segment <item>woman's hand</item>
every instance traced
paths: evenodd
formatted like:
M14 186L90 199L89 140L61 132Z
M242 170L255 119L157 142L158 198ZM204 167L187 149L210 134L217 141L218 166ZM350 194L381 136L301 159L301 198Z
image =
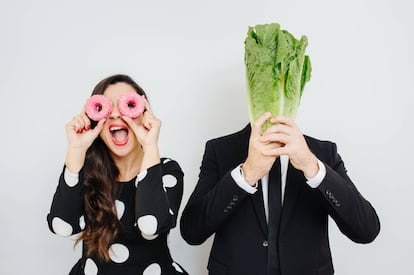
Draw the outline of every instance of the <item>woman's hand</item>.
M121 118L128 123L129 127L133 130L138 141L141 145L144 153L144 156L142 166L142 170L146 169L160 162L159 149L158 144L158 140L161 126L161 122L154 114L151 107L145 97L144 99L145 105L145 111L142 116L143 116L141 122L137 119L132 119L126 115Z
M83 166L86 152L93 142L97 137L101 131L106 120L99 121L95 128L91 130L91 124L90 120L83 109L81 113L73 117L71 121L66 124L66 133L68 144L66 159L65 163L70 172L74 173L78 173Z
M136 137L138 141L142 146L144 150L151 147L158 146L158 141L161 124L161 122L154 114L151 107L146 99L144 99L145 103L145 111L143 114L142 120L139 123L138 120L125 116L121 118L126 121L131 129L133 130Z

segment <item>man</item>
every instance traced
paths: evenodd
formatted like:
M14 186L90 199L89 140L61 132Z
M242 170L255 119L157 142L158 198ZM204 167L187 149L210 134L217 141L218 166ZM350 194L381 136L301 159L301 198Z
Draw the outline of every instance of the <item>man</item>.
M237 133L207 141L198 183L182 214L180 225L182 236L189 244L198 245L215 233L214 240L208 264L209 275L306 275L315 274L330 275L334 272L328 238L328 216L332 217L343 234L356 243L368 243L373 241L379 233L380 227L379 220L373 207L358 191L348 176L342 160L338 154L334 143L303 136L299 128L291 119L280 116L271 118L270 113L266 113ZM266 131L262 132L262 127L268 119L273 123Z

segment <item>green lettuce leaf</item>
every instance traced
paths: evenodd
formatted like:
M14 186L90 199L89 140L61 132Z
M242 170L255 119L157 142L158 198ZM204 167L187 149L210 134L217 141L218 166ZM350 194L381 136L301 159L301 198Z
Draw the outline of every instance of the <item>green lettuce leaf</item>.
M310 80L311 72L311 64L309 56L305 55L305 51L308 41L306 36L303 36L298 40L286 30L281 30L280 25L276 23L271 24L257 25L254 27L249 27L245 43L245 59L250 119L253 122L261 115L266 112L271 112L272 116L281 115L287 116L295 119L300 100L306 83ZM264 131L269 125L268 121L264 127Z

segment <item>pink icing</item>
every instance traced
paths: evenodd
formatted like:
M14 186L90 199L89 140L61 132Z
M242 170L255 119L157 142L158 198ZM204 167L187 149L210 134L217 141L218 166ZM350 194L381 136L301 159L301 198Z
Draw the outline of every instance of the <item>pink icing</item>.
M111 100L106 97L102 95L94 95L88 99L85 105L85 111L89 118L95 121L99 121L109 116L113 109L113 106Z
M144 100L142 96L136 93L132 92L124 95L120 98L118 103L118 107L122 115L124 115L132 118L136 118L140 116L143 112L145 108L145 104Z

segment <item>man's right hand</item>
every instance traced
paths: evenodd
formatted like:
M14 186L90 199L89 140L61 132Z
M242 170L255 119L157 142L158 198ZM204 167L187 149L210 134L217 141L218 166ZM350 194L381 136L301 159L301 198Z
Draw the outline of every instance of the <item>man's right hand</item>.
M259 180L265 175L268 174L278 156L265 156L263 152L283 146L283 144L272 142L265 142L261 141L260 137L262 136L262 129L264 124L271 116L271 112L267 112L262 115L252 124L252 128L249 142L249 146L248 155L242 167L243 174L246 182L253 186Z

